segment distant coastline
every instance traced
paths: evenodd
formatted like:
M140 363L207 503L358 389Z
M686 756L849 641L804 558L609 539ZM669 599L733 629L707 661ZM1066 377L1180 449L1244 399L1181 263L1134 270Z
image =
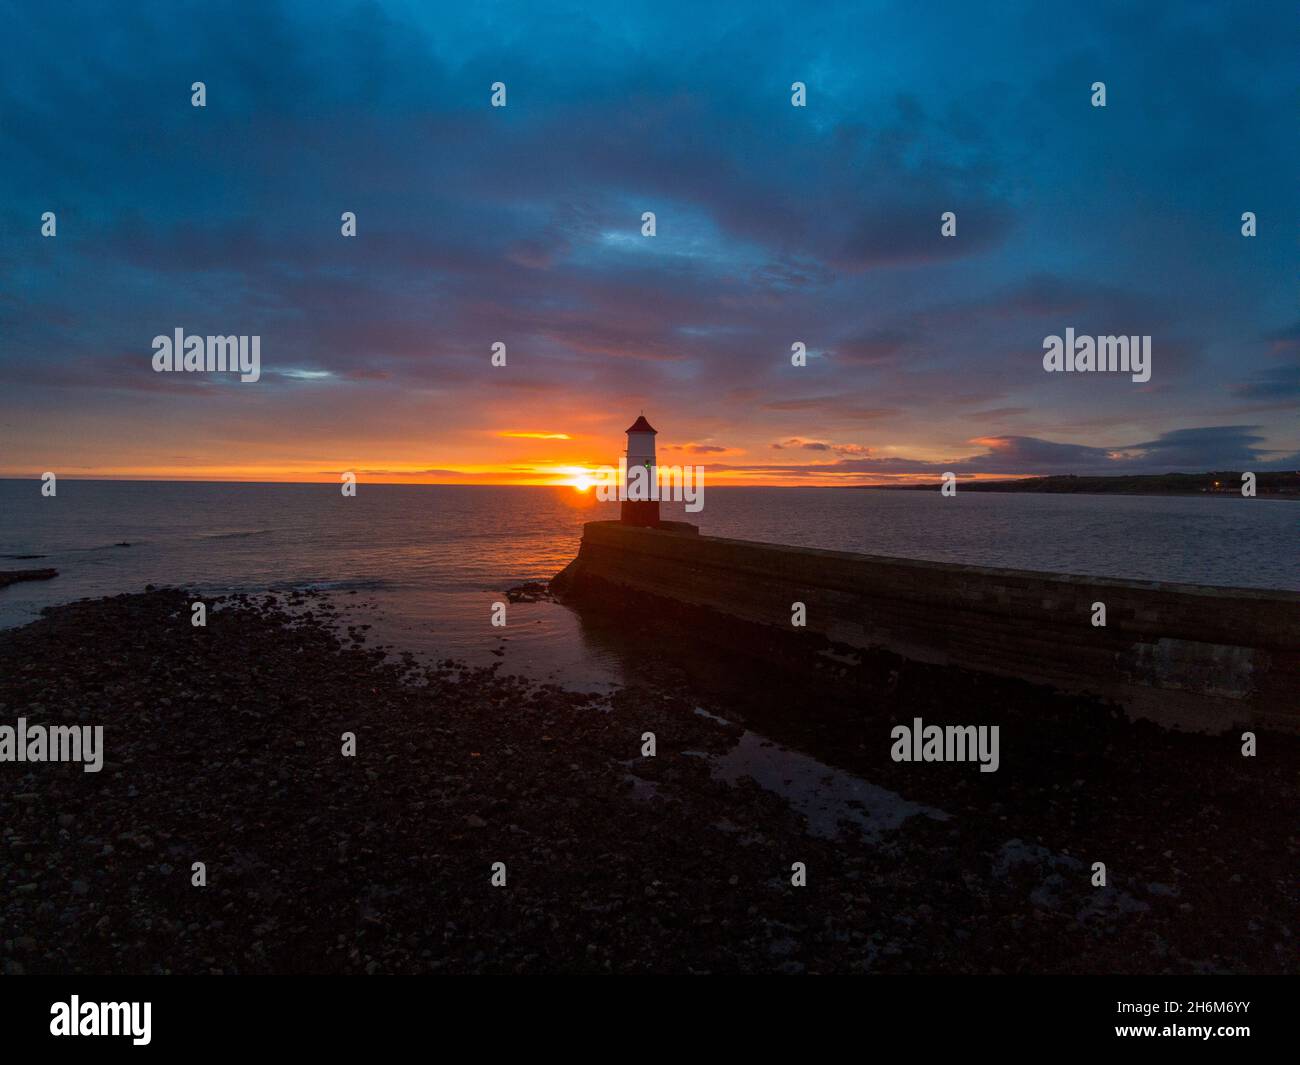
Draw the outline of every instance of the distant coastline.
M1017 493L1071 494L1184 495L1212 495L1241 497L1242 471L1220 471L1194 474L1120 475L1097 476L1061 475L992 481L959 481L961 491ZM1300 498L1300 472L1257 472L1256 497ZM937 491L942 485L937 482L922 484L850 485L845 488L923 491Z

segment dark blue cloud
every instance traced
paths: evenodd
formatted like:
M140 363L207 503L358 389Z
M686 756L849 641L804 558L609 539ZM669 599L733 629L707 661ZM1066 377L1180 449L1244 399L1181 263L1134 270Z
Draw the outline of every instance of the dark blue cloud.
M987 436L971 442L983 447L978 454L932 461L893 455L887 456L864 454L870 448L819 441L785 441L771 445L774 450L797 448L856 456L818 465L815 470L805 465L772 463L716 465L712 469L790 475L801 473L837 476L875 474L885 477L892 475L956 473L990 475L1074 474L1078 475L1141 474L1214 470L1293 470L1297 464L1297 456L1277 453L1259 446L1263 439L1253 426L1222 426L1177 430L1150 441L1112 447L1099 447L1014 435Z

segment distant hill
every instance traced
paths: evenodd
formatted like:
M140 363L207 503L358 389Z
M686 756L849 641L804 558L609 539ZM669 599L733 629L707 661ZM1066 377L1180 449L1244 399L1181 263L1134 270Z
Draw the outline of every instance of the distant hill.
M1192 474L1176 473L1148 475L1095 476L1062 475L997 481L974 481L957 478L961 492L1017 492L1065 494L1210 495L1240 496L1242 471L1218 471ZM1300 472L1261 472L1256 474L1256 496L1300 496ZM846 487L900 490L939 490L940 481L928 484L886 485L855 485Z

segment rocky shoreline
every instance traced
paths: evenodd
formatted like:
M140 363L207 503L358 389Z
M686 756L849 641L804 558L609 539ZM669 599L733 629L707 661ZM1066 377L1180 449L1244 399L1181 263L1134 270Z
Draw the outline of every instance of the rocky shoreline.
M58 570L50 568L39 569L0 571L0 588L6 587L12 584L25 581L54 579L58 574Z
M771 713L697 698L699 689L666 668L660 681L598 697L447 661L431 664L369 645L322 593L210 602L206 628L192 627L188 595L177 589L68 604L0 637L0 723L104 725L105 768L91 775L76 765L0 764L1 966L6 973L529 972L1296 972L1296 834L1285 813L1296 809L1297 738L1262 733L1259 758L1241 759L1238 739L1175 734L1106 714L1071 715L1072 703L1031 688L882 658L849 664L826 658L828 688L853 692L857 714L818 713L812 704ZM774 791L717 770L731 751L758 743L756 730L803 749L945 816L912 816L885 832L812 833L803 813ZM939 720L996 720L1004 726L1003 768L986 776L968 766L898 765L887 758L889 723L916 715ZM1088 863L1106 860L1110 887L1089 886ZM644 732L656 733L657 757L641 757ZM791 886L793 862L807 866L807 887ZM192 862L205 863L207 886L192 886ZM356 757L342 756L345 732L356 735ZM506 886L490 883L496 862L505 863Z

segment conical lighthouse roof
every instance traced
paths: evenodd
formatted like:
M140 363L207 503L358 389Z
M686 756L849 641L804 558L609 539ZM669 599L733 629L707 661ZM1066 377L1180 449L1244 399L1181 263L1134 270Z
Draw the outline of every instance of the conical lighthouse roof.
M657 435L657 431L649 424L644 415L640 415L637 419L626 431L627 433L642 432L646 432Z

